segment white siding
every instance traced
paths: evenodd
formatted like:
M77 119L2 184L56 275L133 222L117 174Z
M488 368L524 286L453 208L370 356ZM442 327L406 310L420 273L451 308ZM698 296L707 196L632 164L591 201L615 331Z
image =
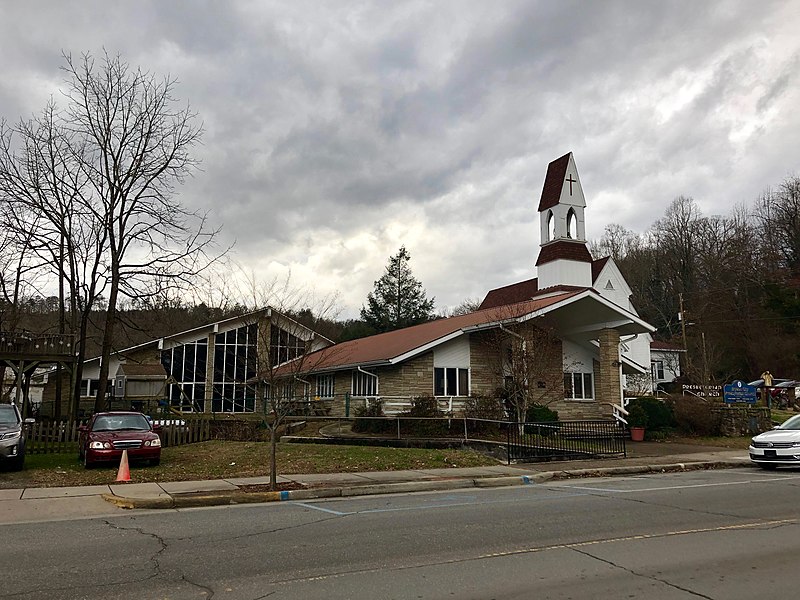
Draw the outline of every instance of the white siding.
M434 350L434 367L451 367L470 368L470 353L468 336L462 335L456 339L436 347Z
M589 349L585 348L567 340L563 340L563 370L566 372L593 372L593 359L596 354Z

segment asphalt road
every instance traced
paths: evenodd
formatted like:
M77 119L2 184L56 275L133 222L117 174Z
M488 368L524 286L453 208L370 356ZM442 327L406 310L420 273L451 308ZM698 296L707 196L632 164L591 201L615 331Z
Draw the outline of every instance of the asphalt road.
M0 598L152 598L299 599L568 598L737 599L769 596L797 598L797 561L800 554L800 471L764 472L752 468L616 478L586 479L511 488L280 503L172 511L126 513L120 516L0 526Z

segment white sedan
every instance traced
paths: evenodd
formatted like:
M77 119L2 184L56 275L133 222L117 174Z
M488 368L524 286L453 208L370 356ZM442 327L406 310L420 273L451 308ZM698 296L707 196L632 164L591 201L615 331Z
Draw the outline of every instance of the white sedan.
M759 466L766 469L772 469L778 466L800 466L800 415L795 415L780 425L769 431L760 434L752 438L749 448L750 459Z

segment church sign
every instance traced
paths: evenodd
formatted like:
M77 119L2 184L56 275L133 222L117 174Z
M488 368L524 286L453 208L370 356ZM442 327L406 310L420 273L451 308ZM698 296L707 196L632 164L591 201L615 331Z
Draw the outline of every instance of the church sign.
M747 385L742 381L738 380L730 384L724 386L724 394L723 398L725 403L742 403L755 404L757 400L758 392L757 388L753 386Z

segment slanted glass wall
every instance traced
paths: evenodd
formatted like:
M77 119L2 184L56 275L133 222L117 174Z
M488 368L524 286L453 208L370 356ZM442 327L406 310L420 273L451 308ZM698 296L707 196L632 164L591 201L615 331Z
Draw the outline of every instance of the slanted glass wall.
M208 350L208 343L206 337L195 341L161 351L161 362L168 376L176 380L177 384L167 384L165 394L170 406L184 412L203 412L206 386L206 369Z
M303 354L305 350L305 341L283 329L273 325L270 332L270 362L271 366L276 366L294 359Z
M203 412L206 406L204 401L208 385L211 385L211 412L251 412L255 411L258 367L258 325L254 323L228 331L215 334L211 373L206 367L209 356L208 338L204 338L161 351L161 361L169 377L175 378L176 383L167 385L166 396L171 406L182 411ZM300 356L305 350L305 342L291 333L273 325L270 332L271 365L275 366Z
M258 325L252 324L215 335L212 412L253 412L255 408L256 391L255 382L257 371L257 341Z

